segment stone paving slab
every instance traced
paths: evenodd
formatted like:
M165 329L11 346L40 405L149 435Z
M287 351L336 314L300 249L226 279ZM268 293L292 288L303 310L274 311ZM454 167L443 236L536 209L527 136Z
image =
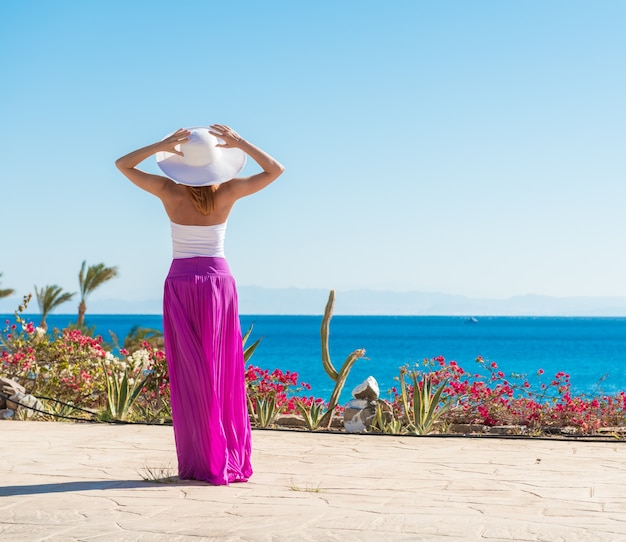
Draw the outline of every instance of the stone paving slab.
M196 482L147 483L150 469L157 477L174 475L176 463L172 427L4 421L0 422L0 539L8 541L228 541L473 541L626 541L626 443L520 439L373 436L285 431L253 431L253 466L256 472L249 483L218 487Z

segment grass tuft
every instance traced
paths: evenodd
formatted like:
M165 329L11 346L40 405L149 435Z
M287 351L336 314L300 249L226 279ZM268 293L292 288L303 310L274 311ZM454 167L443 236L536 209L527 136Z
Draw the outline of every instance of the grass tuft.
M138 473L144 481L153 483L168 484L177 483L179 480L174 470L169 466L164 466L156 468L147 466L144 466L142 470L138 472Z
M318 484L317 487L311 487L307 483L305 487L301 487L299 486L292 480L291 485L290 483L289 489L293 491L302 492L315 493L319 493L323 492L323 489L321 488L321 484Z

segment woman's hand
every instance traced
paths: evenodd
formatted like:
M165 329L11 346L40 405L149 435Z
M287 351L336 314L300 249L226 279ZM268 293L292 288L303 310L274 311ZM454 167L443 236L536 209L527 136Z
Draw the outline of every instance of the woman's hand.
M216 145L218 147L231 148L240 148L241 142L244 140L236 132L229 127L225 125L215 124L210 126L209 132L214 136L222 140L224 142Z
M189 138L191 133L189 130L181 128L171 135L159 142L157 144L160 150L183 156L183 152L175 148L179 145L181 145L189 141Z

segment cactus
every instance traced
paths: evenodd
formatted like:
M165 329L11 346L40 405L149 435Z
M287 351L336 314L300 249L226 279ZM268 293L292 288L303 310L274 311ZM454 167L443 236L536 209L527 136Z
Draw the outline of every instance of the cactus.
M335 383L335 386L328 403L327 408L318 425L322 427L330 428L332 421L332 416L342 391L351 368L357 360L364 357L365 353L365 349L358 349L349 354L339 371L335 369L330 358L329 347L330 322L334 306L335 292L331 290L328 298L320 331L322 355L322 363L326 372Z

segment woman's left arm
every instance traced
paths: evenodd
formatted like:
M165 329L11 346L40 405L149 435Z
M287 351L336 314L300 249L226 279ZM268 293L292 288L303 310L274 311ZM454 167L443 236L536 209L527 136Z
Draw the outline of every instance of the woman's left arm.
M254 160L263 170L263 172L244 178L236 178L224 184L232 194L235 200L245 196L252 194L261 190L278 178L284 171L284 166L267 153L241 137L241 136L227 126L223 125L212 125L209 130L213 135L225 141L217 146L221 147L230 148L239 148Z

